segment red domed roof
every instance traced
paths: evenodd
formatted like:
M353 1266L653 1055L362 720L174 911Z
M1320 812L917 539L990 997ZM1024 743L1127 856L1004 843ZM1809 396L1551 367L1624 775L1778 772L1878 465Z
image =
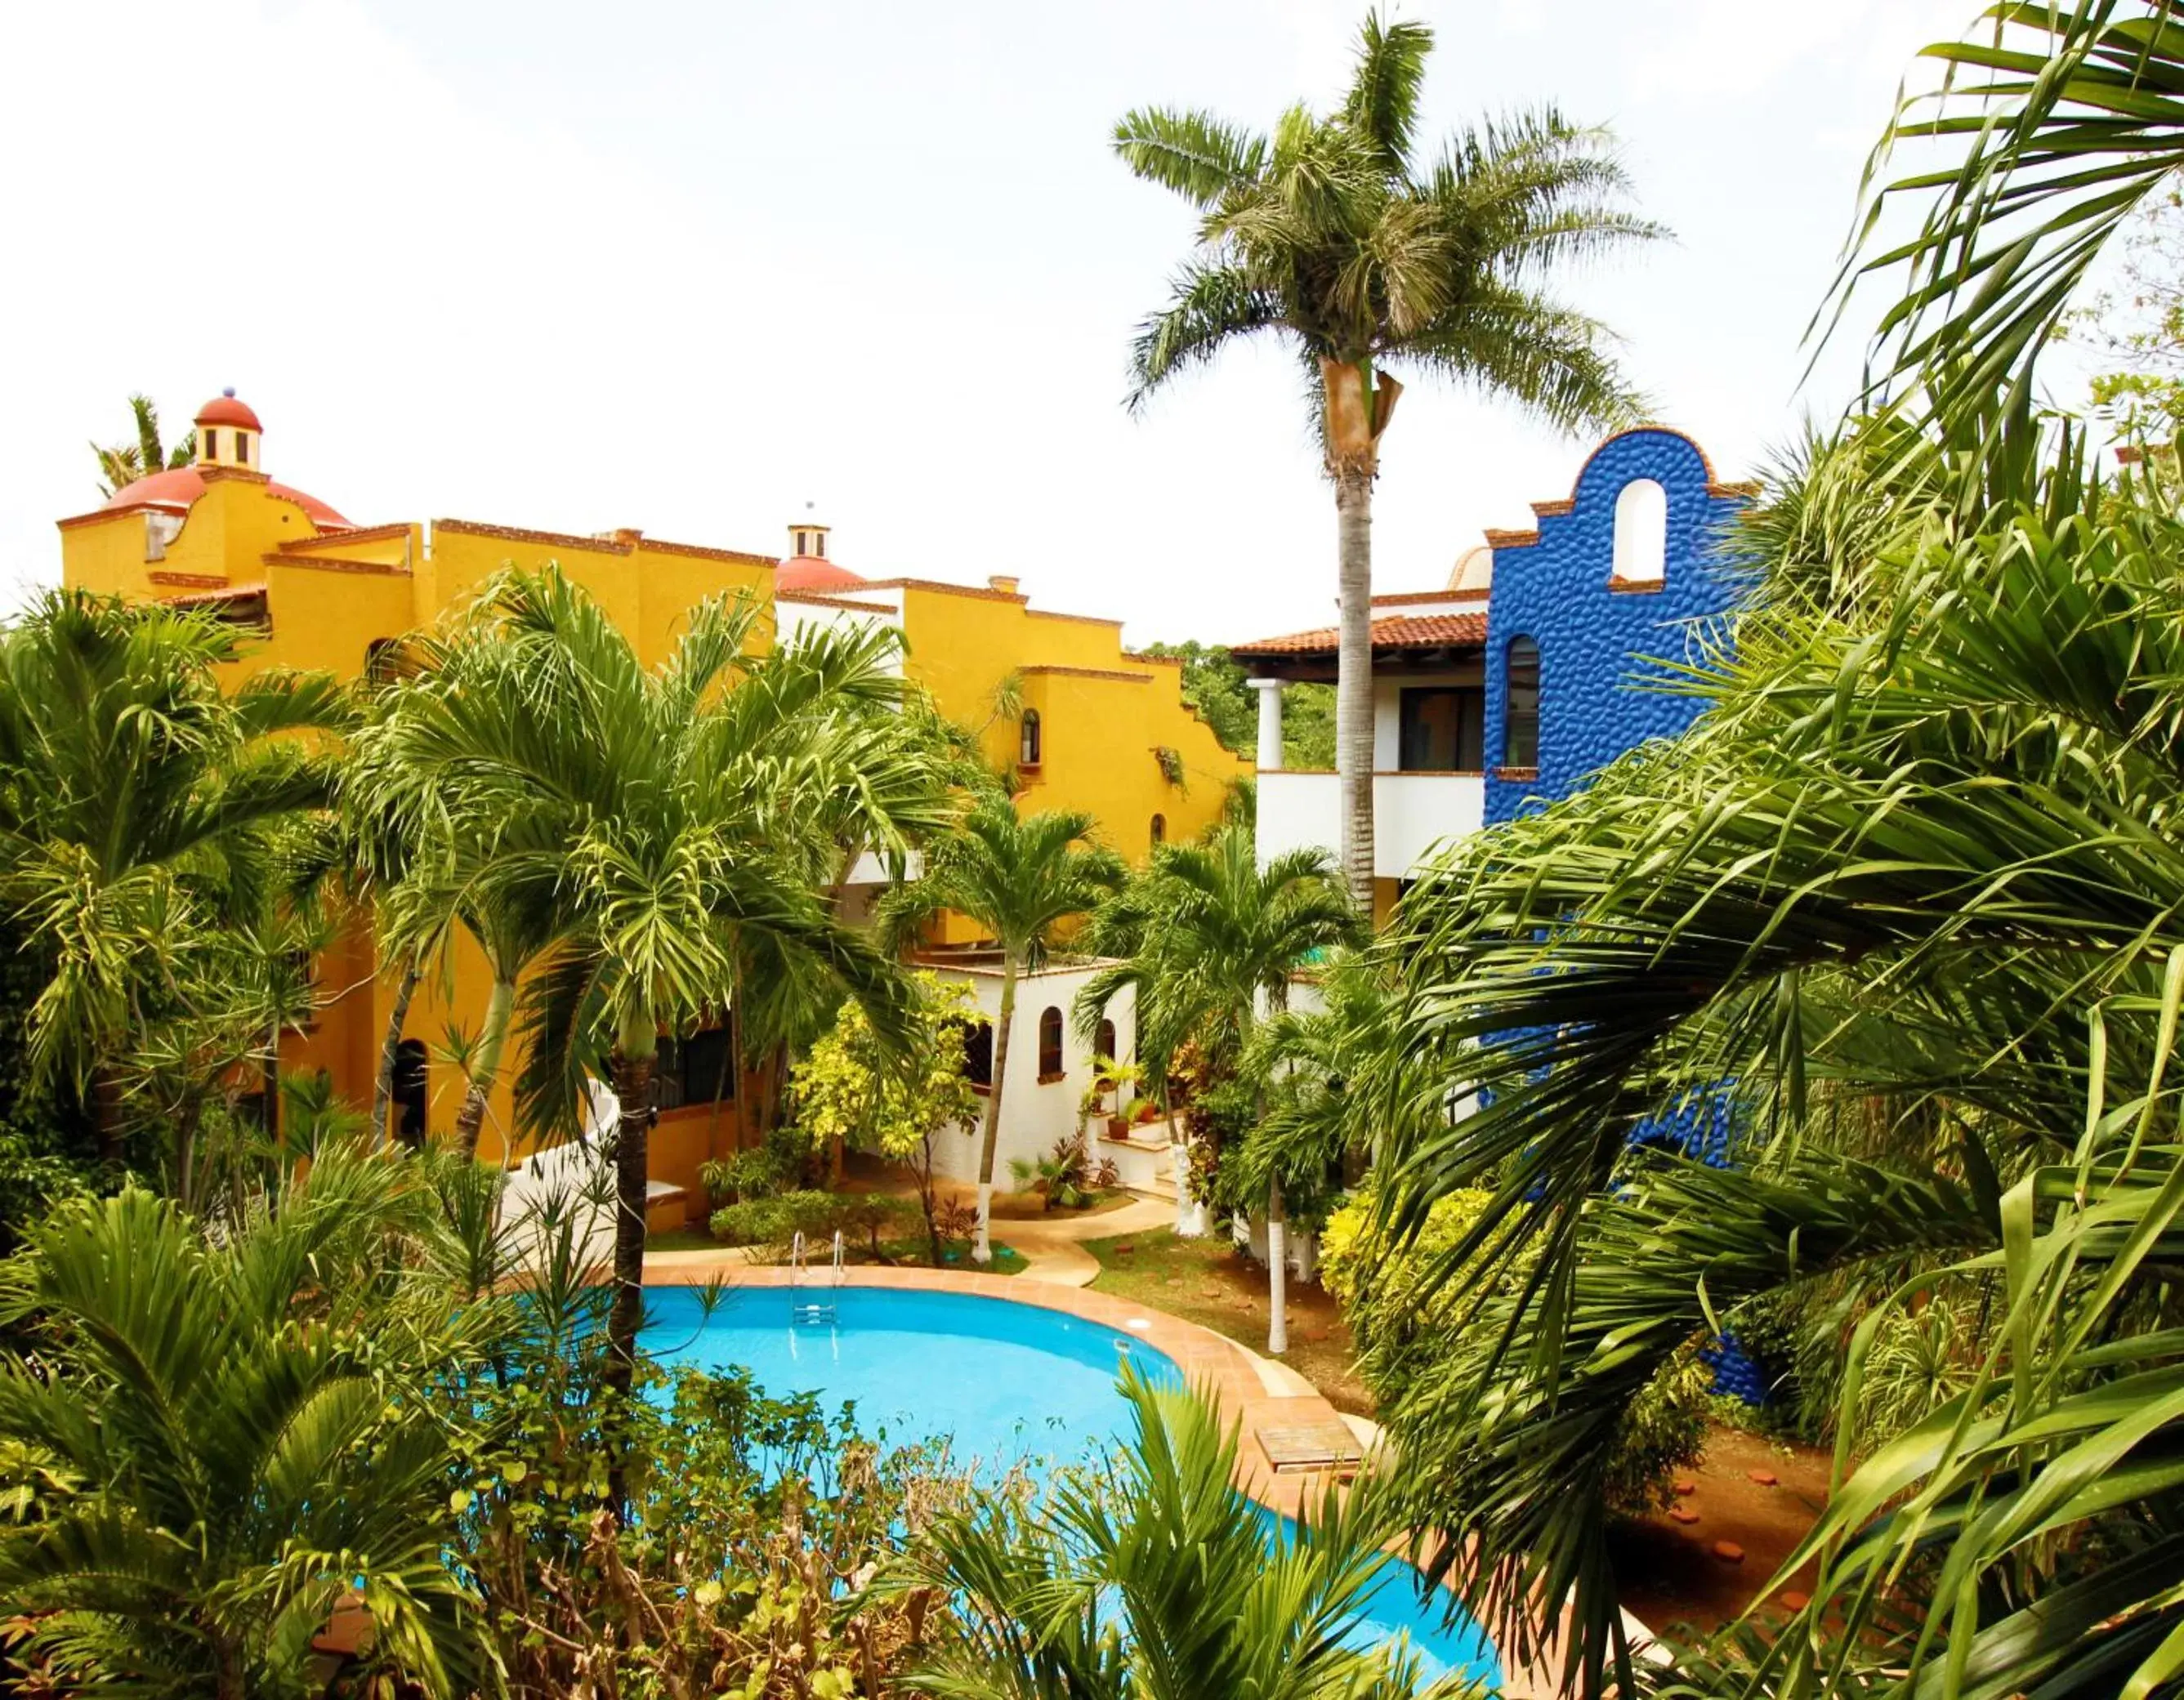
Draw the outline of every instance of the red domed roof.
M105 510L154 506L187 511L204 492L205 482L195 467L179 467L153 474L125 486L102 504ZM351 529L351 522L330 506L315 497L270 480L264 488L268 494L295 503L320 529Z
M249 406L236 398L233 390L229 389L203 405L195 417L194 423L200 426L231 426L263 432L259 417Z
M775 582L775 591L823 594L861 588L867 582L861 576L822 556L800 555L785 559L778 564Z

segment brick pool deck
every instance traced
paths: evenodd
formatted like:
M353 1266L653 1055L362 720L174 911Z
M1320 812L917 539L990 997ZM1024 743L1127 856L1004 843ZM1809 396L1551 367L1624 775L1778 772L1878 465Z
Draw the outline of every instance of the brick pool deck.
M1011 1277L924 1268L859 1266L849 1285L977 1295L1072 1314L1141 1340L1176 1363L1190 1385L1213 1395L1228 1422L1239 1425L1238 1485L1256 1502L1292 1518L1306 1498L1323 1491L1323 1479L1318 1472L1274 1472L1256 1438L1262 1428L1312 1426L1344 1421L1331 1404L1287 1366L1259 1357L1226 1337L1153 1308L1083 1287ZM779 1266L754 1266L733 1253L700 1251L659 1253L646 1259L648 1285L788 1286L794 1272ZM1502 1693L1516 1700L1546 1700L1560 1688L1552 1664L1512 1667L1505 1655Z

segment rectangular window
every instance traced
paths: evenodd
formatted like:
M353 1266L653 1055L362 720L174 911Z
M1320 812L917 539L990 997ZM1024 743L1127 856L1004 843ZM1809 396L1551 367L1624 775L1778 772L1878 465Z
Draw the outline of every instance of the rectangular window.
M205 437L205 457L209 460L216 460L219 455L218 443L218 431L208 428Z
M1431 687L1403 689L1399 697L1399 769L1404 772L1479 772L1483 766L1485 696L1483 688Z
M1512 638L1506 655L1505 744L1502 765L1509 767L1535 770L1539 764L1540 739L1540 659L1537 644L1527 637Z
M704 1028L682 1040L661 1039L654 1076L655 1105L663 1111L688 1106L733 1102L736 1093L735 1071L730 1065L729 1033L725 1026Z
M238 431L235 438L235 455L239 464L247 465L248 440L246 435Z

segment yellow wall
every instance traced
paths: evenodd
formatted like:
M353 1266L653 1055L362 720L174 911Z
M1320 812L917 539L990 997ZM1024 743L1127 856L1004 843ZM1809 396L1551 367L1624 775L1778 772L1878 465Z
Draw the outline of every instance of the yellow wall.
M983 730L985 754L996 765L1013 763L1018 752L1019 722L994 716L996 694L1011 672L1020 677L1023 705L1041 715L1042 759L1037 773L1026 773L1018 805L1025 811L1083 810L1095 816L1103 840L1135 861L1148 854L1153 816L1163 816L1168 841L1193 839L1219 819L1230 786L1251 773L1251 761L1228 751L1182 700L1179 665L1138 658L1123 650L1119 622L1032 610L1022 596L994 591L913 582L900 584L908 677L927 688L944 716ZM1184 771L1180 785L1168 783L1155 752L1164 746L1178 753Z
M237 666L238 676L274 666L323 669L346 681L361 675L370 643L426 626L505 565L556 565L599 601L653 666L666 659L693 605L710 594L747 593L764 605L754 647L772 642L772 560L755 555L663 543L630 531L596 539L454 521L320 533L300 506L270 493L261 476L215 473L160 559L148 560L143 513L95 514L61 524L65 583L150 600L264 586L270 631ZM1089 810L1106 841L1134 861L1146 855L1152 816L1164 815L1170 840L1192 838L1218 818L1228 785L1251 772L1249 761L1228 754L1181 700L1178 668L1126 655L1118 623L1032 610L1020 594L901 581L907 677L929 691L942 714L983 730L989 760L1012 762L1017 751L1018 722L994 715L996 690L1012 672L1043 718L1043 761L1020 797L1022 808ZM283 1041L283 1067L328 1070L343 1096L368 1105L396 986L377 972L368 923L357 917L316 965L323 1006L310 1029ZM462 1092L459 1070L440 1058L451 1027L474 1034L490 984L481 954L460 937L448 964L419 989L404 1028L435 1053L428 1068L432 1131L450 1134ZM693 1217L703 1214L698 1165L734 1147L742 1118L726 1106L717 1118L695 1108L664 1116L653 1138L653 1174L688 1188ZM513 1057L489 1107L481 1154L499 1159L512 1131ZM1186 771L1179 788L1163 778L1154 750L1178 750ZM759 1083L744 1080L744 1104Z

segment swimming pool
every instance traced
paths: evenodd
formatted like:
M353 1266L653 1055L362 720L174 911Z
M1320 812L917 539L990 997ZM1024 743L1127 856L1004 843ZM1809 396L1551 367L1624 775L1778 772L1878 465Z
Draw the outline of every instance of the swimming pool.
M860 1428L896 1445L948 1438L958 1463L1003 1468L1021 1460L1043 1468L1094 1459L1128 1440L1134 1424L1115 1378L1126 1358L1150 1380L1182 1380L1174 1362L1131 1335L1063 1312L969 1294L848 1286L839 1289L731 1288L709 1318L694 1289L648 1288L645 1346L660 1362L710 1368L742 1366L768 1392L816 1394L829 1408L852 1402ZM1393 1563L1360 1629L1360 1640L1378 1642L1406 1632L1433 1676L1458 1669L1499 1681L1499 1670L1490 1642L1468 1620L1445 1628L1437 1602L1420 1604L1407 1567ZM791 1322L798 1297L835 1301L833 1324ZM1294 1526L1268 1513L1273 1539Z

